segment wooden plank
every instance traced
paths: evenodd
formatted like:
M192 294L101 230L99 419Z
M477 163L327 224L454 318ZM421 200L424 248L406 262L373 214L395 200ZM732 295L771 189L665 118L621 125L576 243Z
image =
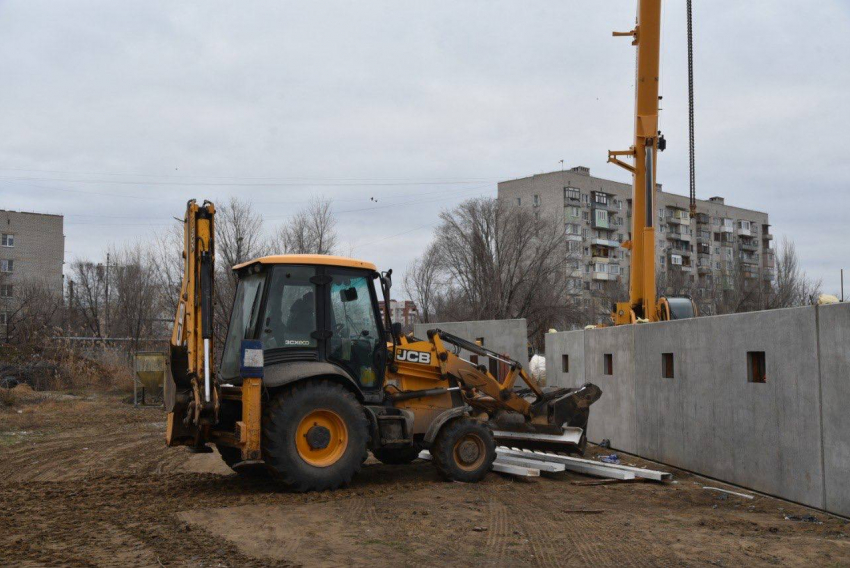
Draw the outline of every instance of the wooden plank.
M552 454L544 454L518 451L500 448L496 450L507 456L522 457L563 464L566 469L593 476L615 479L628 480L635 479L635 474L631 472L613 468L607 464L563 456L559 456Z
M611 469L615 469L627 472L633 473L634 477L659 481L671 480L673 476L670 472L666 472L616 464L612 464L568 456L563 456L554 454L538 452L528 452L520 450L504 448L513 455L521 457L525 455L532 455L538 459L544 459L558 463L580 463L605 466ZM497 451L503 449L498 447Z

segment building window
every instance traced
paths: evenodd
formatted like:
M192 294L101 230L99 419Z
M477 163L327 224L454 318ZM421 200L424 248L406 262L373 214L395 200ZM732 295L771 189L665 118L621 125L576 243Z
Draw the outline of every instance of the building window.
M582 214L582 219L585 221L589 221L589 212L585 211L583 211Z
M13 272L14 268L14 261L10 259L8 260L4 259L0 261L0 272L4 272L9 273Z
M533 205L534 207L538 207L540 205L540 201L538 193L533 196Z
M13 285L9 284L0 285L0 297L5 298L9 298L13 297Z
M673 353L662 353L662 377L671 379L674 378L674 357Z
M584 203L589 203L589 197L587 194L582 194L581 196L583 204Z
M564 189L564 196L566 200L580 201L580 190L576 188L566 187Z
M766 370L766 363L765 352L761 351L752 351L747 353L748 381L754 383L767 383Z
M581 229L579 225L574 223L569 223L567 224L566 225L566 234L571 235L580 235L581 233Z
M485 340L483 337L480 337L475 339L476 344L484 348Z
M4 326L7 325L8 321L8 316L6 312L0 312L0 326Z
M603 360L603 375L613 375L613 354L609 353L605 353Z
M599 204L603 205L607 205L608 203L608 197L607 195L603 193L595 192L594 195L594 201Z
M562 372L565 373L569 373L569 357L567 354L563 354L562 357Z
M13 234L2 234L2 246L5 247L9 248L14 247L14 243L15 237Z
M516 199L516 204L517 206L521 206L521 199L522 198L518 197Z
M570 217L579 218L580 216L580 211L579 207L573 206L568 206L567 208L568 214Z

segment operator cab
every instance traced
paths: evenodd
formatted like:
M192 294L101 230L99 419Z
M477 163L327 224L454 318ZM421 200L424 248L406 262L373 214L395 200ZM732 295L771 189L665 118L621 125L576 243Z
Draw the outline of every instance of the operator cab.
M382 278L374 264L349 258L320 255L280 255L260 258L234 267L239 279L221 362L219 381L225 383L240 384L240 347L243 339L260 340L263 346L265 367L297 361L330 363L342 371L366 394L379 392L382 386L387 353L386 333L382 324L374 280Z

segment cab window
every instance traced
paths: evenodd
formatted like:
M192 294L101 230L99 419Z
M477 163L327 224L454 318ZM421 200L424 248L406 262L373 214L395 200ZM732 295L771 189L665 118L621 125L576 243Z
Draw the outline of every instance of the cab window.
M385 347L382 343L371 293L370 276L360 272L329 271L331 276L330 293L330 324L329 357L343 365L358 381L363 388L379 387L382 373L382 351Z
M315 285L309 280L315 275L315 268L307 266L277 266L272 271L261 337L264 350L287 348L313 349L317 347L317 340L314 333L317 328L316 305L317 297Z
M241 340L252 337L256 324L260 306L265 278L265 274L252 274L240 280L237 288L224 348L220 370L221 377L227 381L238 377L240 365L239 361Z

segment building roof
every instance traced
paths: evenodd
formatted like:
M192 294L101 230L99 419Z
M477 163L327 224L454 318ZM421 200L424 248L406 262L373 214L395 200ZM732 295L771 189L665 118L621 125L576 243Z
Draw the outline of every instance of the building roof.
M274 255L266 256L251 260L234 266L232 270L237 270L255 264L280 264L303 265L318 265L335 266L353 268L359 268L377 271L377 267L373 263L341 256L308 254L289 254L287 255Z

